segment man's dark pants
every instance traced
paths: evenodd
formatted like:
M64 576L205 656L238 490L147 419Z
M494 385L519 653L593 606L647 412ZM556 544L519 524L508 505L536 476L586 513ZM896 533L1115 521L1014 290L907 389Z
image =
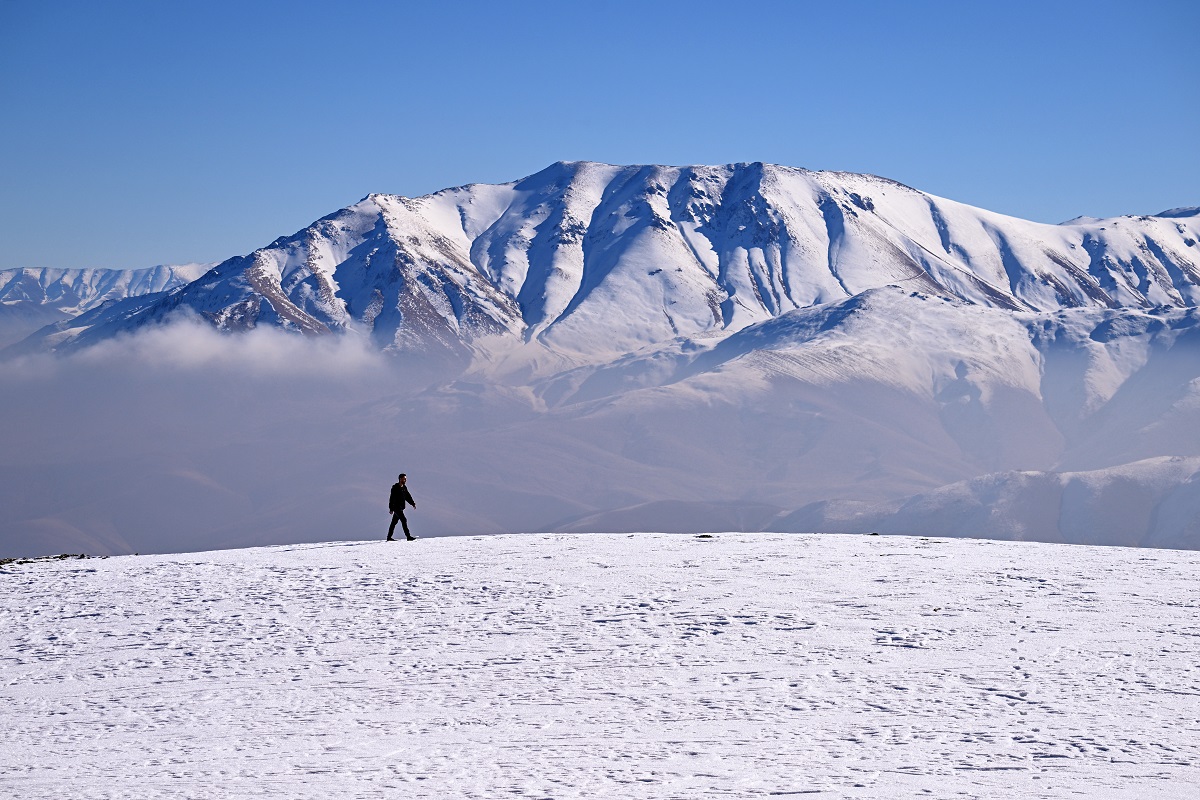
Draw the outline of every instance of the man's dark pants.
M410 537L409 529L407 523L403 510L399 511L394 511L392 520L388 531L387 538L389 539L393 538L394 529L398 520L401 524L406 538Z

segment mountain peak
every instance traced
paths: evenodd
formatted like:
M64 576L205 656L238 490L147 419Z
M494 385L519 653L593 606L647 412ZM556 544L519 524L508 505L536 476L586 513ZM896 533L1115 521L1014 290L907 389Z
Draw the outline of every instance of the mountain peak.
M1200 207L1180 207L1163 211L1153 216L1165 218L1192 218L1200 216Z

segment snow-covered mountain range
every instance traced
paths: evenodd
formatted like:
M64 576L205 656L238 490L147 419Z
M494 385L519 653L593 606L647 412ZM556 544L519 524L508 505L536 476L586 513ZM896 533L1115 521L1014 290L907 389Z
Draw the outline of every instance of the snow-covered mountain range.
M48 439L88 443L88 460L75 443L35 480L23 464L0 465L0 541L69 539L69 549L109 552L161 549L156 531L173 529L189 549L361 536L375 527L377 484L401 460L417 472L428 533L677 530L880 531L1200 548L1200 209L1050 225L1015 219L926 194L883 178L754 164L687 168L561 163L513 184L465 186L414 199L376 194L246 256L226 260L182 286L120 297L37 332L7 353L73 352L185 318L206 331L302 332L288 341L353 342L382 354L399 379L361 394L342 378L321 392L243 371L227 380L198 379L174 395L155 382L141 386L136 425L120 427L129 400L113 401L102 429L65 407L44 423L13 428L11 453L35 451ZM61 391L36 397L25 384L29 417L56 407ZM149 508L145 486L154 486L162 510Z
M38 345L64 350L157 322L182 309L201 315L223 331L274 325L305 332L359 331L389 350L476 349L495 336L536 343L564 356L592 363L679 337L731 332L794 310L834 302L887 285L957 298L982 306L1021 311L1050 311L1073 307L1134 308L1194 306L1200 298L1200 222L1197 209L1179 209L1162 216L1075 220L1061 225L1038 224L973 208L873 176L804 170L758 163L708 167L616 166L578 162L556 164L523 180L499 185L469 185L414 199L375 194L246 256L229 259L181 289L97 309L35 339Z
M215 264L186 264L169 266L161 265L144 269L117 270L99 269L18 269L0 270L0 347L16 342L44 326L73 318L105 303L130 297L160 294L183 286L197 279Z

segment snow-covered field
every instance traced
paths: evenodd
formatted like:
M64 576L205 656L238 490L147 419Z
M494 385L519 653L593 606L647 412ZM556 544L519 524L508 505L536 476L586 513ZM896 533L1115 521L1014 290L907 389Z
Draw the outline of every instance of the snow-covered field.
M0 566L0 794L9 797L640 797L770 796L885 797L1188 797L1200 781L1200 552L846 535L720 534L713 536L556 534L299 545L191 554L32 562Z

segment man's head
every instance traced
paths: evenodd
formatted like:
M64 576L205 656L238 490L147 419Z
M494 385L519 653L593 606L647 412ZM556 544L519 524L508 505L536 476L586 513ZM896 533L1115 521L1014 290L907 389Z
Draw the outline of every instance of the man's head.
M398 481L401 485L402 484L406 483L406 475L405 473L401 473L398 477Z

